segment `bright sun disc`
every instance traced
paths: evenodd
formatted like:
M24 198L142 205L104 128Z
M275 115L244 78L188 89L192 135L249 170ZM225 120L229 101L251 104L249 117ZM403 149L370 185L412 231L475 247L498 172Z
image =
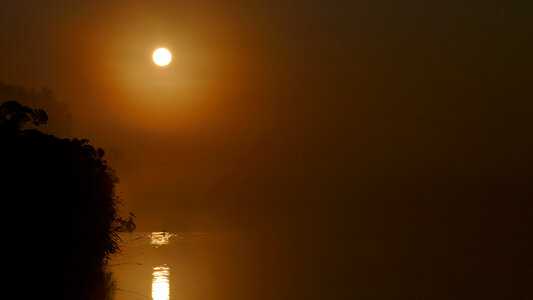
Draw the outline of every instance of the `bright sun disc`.
M165 66L169 64L171 60L171 54L169 50L165 48L159 48L155 50L153 54L153 59L154 63L160 66Z

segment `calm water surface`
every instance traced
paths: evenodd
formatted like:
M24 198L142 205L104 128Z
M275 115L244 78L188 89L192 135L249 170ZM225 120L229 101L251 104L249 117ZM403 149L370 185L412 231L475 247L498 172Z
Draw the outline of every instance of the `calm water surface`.
M117 284L115 300L148 299L160 300L195 299L232 299L244 297L251 297L258 292L265 296L264 291L273 274L272 264L268 263L269 246L258 237L253 235L228 233L183 233L154 232L127 234L123 235L122 253L109 262Z

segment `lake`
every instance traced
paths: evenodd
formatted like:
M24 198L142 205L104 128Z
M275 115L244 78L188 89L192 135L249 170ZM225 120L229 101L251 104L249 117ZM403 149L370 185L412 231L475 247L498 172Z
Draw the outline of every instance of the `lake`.
M481 299L492 293L507 293L506 287L513 287L515 282L509 281L488 269L485 274L478 273L472 263L484 263L472 255L464 254L464 262L450 259L446 254L458 246L445 239L408 239L404 237L385 234L381 235L357 235L344 232L310 231L235 233L196 233L160 232L123 234L122 254L115 257L110 263L117 285L115 300L151 299L156 300L252 300L373 299ZM500 296L487 298L506 299ZM530 286L524 285L525 292Z
M274 287L276 263L272 263L274 253L272 244L257 234L229 233L185 233L154 232L150 233L123 234L122 253L112 260L109 267L117 283L116 300L150 299L159 300L180 299L225 299L260 298L269 294Z

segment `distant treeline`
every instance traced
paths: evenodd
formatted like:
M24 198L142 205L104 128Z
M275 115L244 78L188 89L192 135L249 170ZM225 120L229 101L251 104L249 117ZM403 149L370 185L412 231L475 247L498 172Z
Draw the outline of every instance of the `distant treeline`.
M103 269L109 257L119 251L119 241L118 232L135 229L132 213L127 221L117 215L118 198L115 193L116 176L104 159L104 151L100 148L94 149L86 139L61 139L34 129L24 129L25 125L39 126L48 122L48 116L44 110L30 108L15 101L7 101L0 105L0 135L1 195L5 220L9 220L5 225L8 235L9 262L14 263L9 276L24 289L17 291L17 298L30 299L107 299L113 283Z

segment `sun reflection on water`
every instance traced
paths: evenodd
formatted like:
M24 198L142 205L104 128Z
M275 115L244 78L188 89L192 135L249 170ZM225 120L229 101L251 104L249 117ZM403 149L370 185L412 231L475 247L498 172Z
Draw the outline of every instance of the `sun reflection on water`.
M156 246L157 247L169 244L170 237L174 236L174 234L169 233L165 231L161 231L163 232L152 232L149 236L151 240L151 244Z
M163 266L153 267L152 291L152 296L153 300L169 300L169 274L170 268Z

